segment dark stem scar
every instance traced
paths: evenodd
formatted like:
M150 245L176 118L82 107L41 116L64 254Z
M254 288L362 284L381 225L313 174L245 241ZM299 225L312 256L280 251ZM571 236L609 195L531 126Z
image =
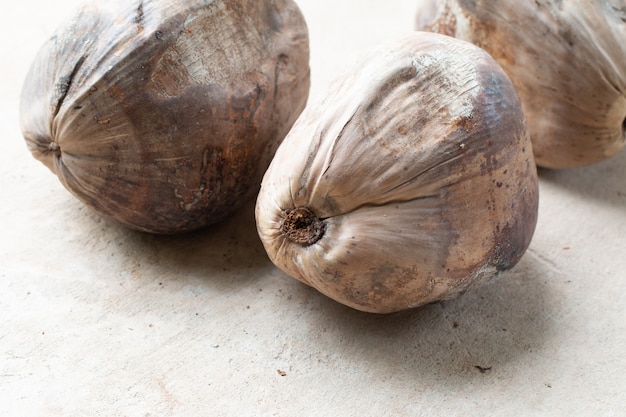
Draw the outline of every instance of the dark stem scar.
M289 240L304 247L309 246L317 242L323 237L325 230L325 222L309 209L305 207L301 207L285 211L285 217L280 226L280 232Z
M53 153L57 156L60 157L61 155L61 149L57 142L53 142L55 141L51 142L50 142L48 146L47 151Z

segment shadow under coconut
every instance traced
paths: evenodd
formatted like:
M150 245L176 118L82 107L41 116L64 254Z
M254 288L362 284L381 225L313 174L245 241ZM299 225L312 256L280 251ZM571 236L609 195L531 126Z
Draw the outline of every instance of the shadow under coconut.
M561 187L569 192L577 194L584 198L593 198L607 204L617 206L626 207L626 148L616 155L604 161L584 167L560 170L555 170L540 168L538 170L540 180Z
M390 383L397 379L400 388L410 382L447 389L451 387L480 383L490 376L515 373L515 369L532 355L537 355L546 341L554 337L555 325L549 317L555 317L552 310L559 304L549 282L559 273L534 256L525 256L517 266L492 284L468 292L453 300L439 302L408 311L387 315L377 315L360 312L338 304L320 294L319 298L308 295L312 319L319 321L311 327L324 327L323 338L336 338L331 344L336 347L335 354L343 357L347 367L359 368L367 375L387 375ZM330 344L329 339L319 342Z
M220 222L198 231L177 235L156 235L128 230L122 230L123 226L112 225L122 237L127 251L135 253L153 273L152 280L167 281L178 281L182 280L193 281L194 285L211 285L222 291L234 291L252 284L262 276L264 270L273 267L266 254L256 231L254 215L254 201L250 201L230 216Z

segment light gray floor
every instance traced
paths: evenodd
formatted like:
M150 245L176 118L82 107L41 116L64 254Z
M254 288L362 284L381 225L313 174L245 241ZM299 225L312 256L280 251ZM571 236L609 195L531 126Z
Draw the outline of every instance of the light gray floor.
M192 236L168 238L138 234L100 219L74 199L51 173L28 154L17 125L18 95L25 72L34 53L77 0L5 3L0 19L0 138L0 416L282 416L626 416L626 153L589 168L558 172L541 171L540 219L531 248L517 267L497 282L456 299L400 314L376 317L343 307L281 273L268 260L256 234L251 204L224 223ZM413 0L299 0L311 33L313 101L336 74L347 70L361 52L380 41L413 29Z

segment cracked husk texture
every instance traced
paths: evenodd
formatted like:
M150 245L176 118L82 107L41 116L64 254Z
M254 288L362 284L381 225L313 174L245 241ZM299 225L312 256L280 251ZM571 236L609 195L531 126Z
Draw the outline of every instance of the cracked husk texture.
M466 42L434 33L417 32L376 48L354 69L336 81L322 101L308 105L276 153L264 177L256 207L257 230L271 260L286 273L339 302L360 310L379 313L394 312L453 297L472 287L485 283L517 263L530 243L537 222L538 192L536 169L519 99L508 77L486 52Z
M544 167L557 169L579 167L600 162L618 153L626 145L626 1L622 0L420 0L417 15L416 29L441 33L468 41L488 51L500 64L513 82L522 102L537 164Z
M107 218L138 230L157 233L180 233L200 228L224 218L256 195L262 176L278 146L304 107L309 93L309 55L307 27L301 12L292 0L145 0L88 1L45 43L33 62L23 87L20 112L22 132L32 155L45 164L76 197Z

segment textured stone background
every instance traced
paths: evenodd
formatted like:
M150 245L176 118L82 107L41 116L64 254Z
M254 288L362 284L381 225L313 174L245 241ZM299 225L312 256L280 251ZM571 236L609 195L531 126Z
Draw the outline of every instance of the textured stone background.
M624 415L626 400L626 151L606 162L587 168L558 172L541 171L540 219L531 248L517 267L495 283L451 301L429 305L418 310L386 316L367 315L343 307L281 273L268 261L255 231L252 204L218 226L192 235L168 238L135 233L100 219L71 196L48 170L28 154L17 125L18 99L23 77L36 51L77 0L4 3L0 21L0 138L0 416L431 416L454 415L477 416L613 416ZM352 66L359 54L374 44L412 29L414 0L298 0L308 22L311 36L312 100L334 76Z

